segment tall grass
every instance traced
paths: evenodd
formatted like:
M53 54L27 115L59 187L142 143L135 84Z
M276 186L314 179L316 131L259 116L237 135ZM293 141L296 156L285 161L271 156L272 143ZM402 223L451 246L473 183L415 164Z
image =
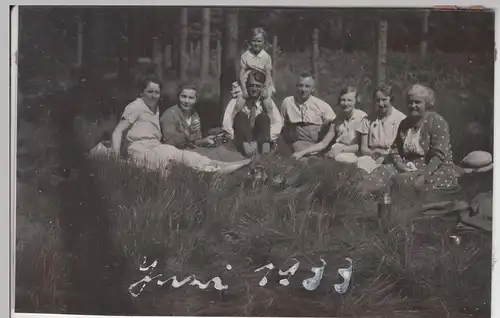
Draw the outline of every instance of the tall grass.
M345 316L417 310L443 316L460 312L487 312L489 303L489 272L478 269L490 263L489 237L472 237L461 246L454 246L448 236L454 223L441 220L423 220L397 224L386 234L376 226L374 201L355 191L352 185L352 172L346 167L320 161L309 169L302 171L292 186L284 189L265 184L252 187L237 176L217 179L177 166L168 181L159 181L156 176L102 162L96 168L104 186L111 193L121 193L112 199L116 208L111 209L113 241L125 256L130 284L145 276L137 270L144 258L160 262L155 273L161 273L168 277L175 275L179 278L194 274L204 282L219 274L230 288L224 292L198 290L193 287L173 288L150 283L134 303L143 314L207 315L240 315ZM268 276L269 282L264 288L257 285L263 275L253 270L271 262L284 271L291 266L294 258L301 262L299 270L291 279L291 285L285 288L278 284L279 277L274 273ZM346 256L354 261L353 281L348 294L341 296L332 292L332 284L342 282L335 269L347 266ZM320 257L328 263L320 288L313 292L307 292L300 287L301 280L312 276L309 269L320 264ZM228 262L233 268L230 272L223 269ZM395 213L405 213L396 204ZM126 192L121 185L127 183ZM277 167L274 173L283 172Z

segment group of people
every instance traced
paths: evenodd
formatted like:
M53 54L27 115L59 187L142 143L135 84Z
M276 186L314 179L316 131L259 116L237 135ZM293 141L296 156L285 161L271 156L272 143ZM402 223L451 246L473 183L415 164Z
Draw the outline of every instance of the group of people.
M367 174L361 186L368 192L376 192L384 188L395 178L425 189L449 189L457 186L457 174L452 159L449 126L445 119L434 111L435 95L432 89L416 83L406 93L407 116L394 107L394 92L390 85L382 84L374 90L374 111L369 115L357 108L360 95L355 87L344 87L339 94L337 114L328 103L314 96L316 81L312 74L304 73L298 77L296 94L285 98L278 109L273 99L275 91L272 75L272 59L264 49L266 36L264 29L255 28L248 49L241 57L239 80L234 81L232 88L233 98L226 107L222 124L222 136L229 139L230 143L221 142L221 134L203 137L199 117L194 107L199 96L195 85L184 85L180 87L177 104L171 107L160 117L158 106L162 84L152 76L142 83L140 96L126 107L120 121L112 135L112 151L119 155L124 133L128 155L148 168L166 170L171 162L184 164L196 170L229 173L249 164L257 157L272 152L280 137L292 148L294 159L302 159L311 156L325 156L339 162L355 165Z

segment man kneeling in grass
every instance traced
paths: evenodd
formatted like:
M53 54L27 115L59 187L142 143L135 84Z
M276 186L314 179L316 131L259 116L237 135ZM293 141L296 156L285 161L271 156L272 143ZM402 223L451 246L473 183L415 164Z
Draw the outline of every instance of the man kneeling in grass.
M259 153L264 154L269 153L272 149L281 132L283 125L281 115L272 98L268 105L262 101L262 93L265 88L266 75L257 71L252 71L249 75L246 83L249 96L245 101L245 106L241 109L235 109L237 105L238 96L232 99L227 106L224 114L223 125L223 129L233 138L233 142L237 149L246 157L253 157Z
M126 107L121 118L112 135L112 150L115 156L119 156L123 134L126 132L127 149L127 153L136 163L149 169L164 171L170 163L180 163L197 170L202 171L211 172L230 173L250 163L248 159L230 163L213 160L193 152L181 150L171 145L162 144L161 141L162 134L160 128L158 102L160 97L161 87L160 81L152 77L148 77L142 83L140 96Z

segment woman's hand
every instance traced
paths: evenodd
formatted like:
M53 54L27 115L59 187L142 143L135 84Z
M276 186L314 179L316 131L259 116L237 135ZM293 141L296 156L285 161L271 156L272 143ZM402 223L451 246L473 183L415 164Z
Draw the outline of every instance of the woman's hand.
M373 159L376 159L383 156L387 155L387 151L382 150L382 149L377 148L372 150L371 151L371 155Z
M423 186L424 186L425 182L425 178L424 175L420 175L416 177L414 185L415 185L415 187L419 188Z
M216 137L212 135L209 135L211 136L206 136L208 137L204 138L206 140L206 144L209 145L214 145L215 143L214 138Z
M386 157L382 156L380 156L376 158L375 161L376 163L380 165L383 164L384 160L385 162Z
M196 142L196 136L192 134L188 133L190 132L185 131L185 137L187 141L187 142L194 143Z
M195 142L196 145L201 146L207 146L214 145L215 143L214 138L216 137L212 135L210 135L206 137Z
M330 158L335 158L335 157L343 152L346 146L343 144L338 143L334 144L328 152L327 155Z
M417 170L417 169L414 163L413 162L412 162L405 163L401 163L396 166L396 168L402 172L413 172Z

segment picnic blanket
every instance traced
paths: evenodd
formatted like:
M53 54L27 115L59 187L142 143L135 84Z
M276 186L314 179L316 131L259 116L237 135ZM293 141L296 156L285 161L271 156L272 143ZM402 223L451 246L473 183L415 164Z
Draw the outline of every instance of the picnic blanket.
M452 201L445 201L430 203L417 208L422 216L430 216L428 217L444 215L450 216L454 215L458 217L457 230L481 230L487 232L492 232L492 216L493 212L492 199L492 192L478 193L471 201L470 203L462 200Z

